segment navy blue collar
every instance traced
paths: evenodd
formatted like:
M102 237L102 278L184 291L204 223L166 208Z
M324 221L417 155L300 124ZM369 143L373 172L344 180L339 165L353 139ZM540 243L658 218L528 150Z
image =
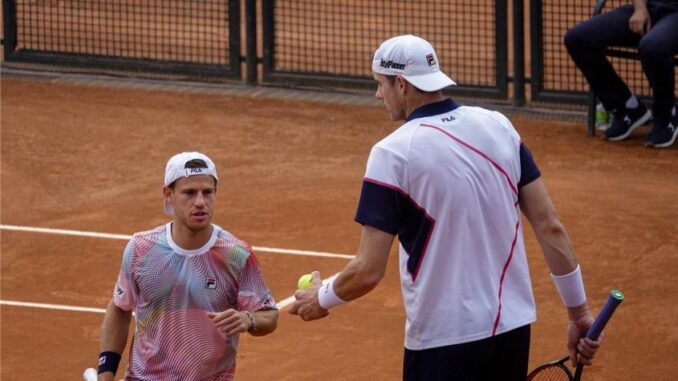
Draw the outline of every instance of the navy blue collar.
M421 106L415 110L406 118L406 122L416 119L446 113L452 111L460 106L460 105L455 102L452 99L448 98L438 102L431 103Z

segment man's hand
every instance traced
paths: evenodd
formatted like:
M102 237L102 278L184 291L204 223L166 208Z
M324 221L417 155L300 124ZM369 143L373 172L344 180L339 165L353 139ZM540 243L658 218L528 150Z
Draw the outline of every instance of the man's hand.
M629 21L629 27L633 32L642 36L650 30L651 26L651 21L649 13L647 8L644 4L642 5L636 5L634 8L634 12Z
M582 306L570 309L570 320L568 324L567 339L567 348L568 348L572 365L576 367L577 363L579 362L585 365L592 365L593 358L600 345L602 338L602 334L596 342L585 337L586 334L594 319L585 304ZM578 309L575 313L572 312Z
M233 309L229 309L218 313L210 312L206 315L212 320L215 327L227 336L232 336L240 333L247 332L250 326L250 321L244 312L238 311Z
M297 290L294 295L296 300L295 301L289 312L292 314L298 315L305 321L316 320L324 317L328 315L329 311L323 308L319 304L317 295L319 289L322 285L322 281L319 272L315 271L311 273L313 278L312 284L309 288Z

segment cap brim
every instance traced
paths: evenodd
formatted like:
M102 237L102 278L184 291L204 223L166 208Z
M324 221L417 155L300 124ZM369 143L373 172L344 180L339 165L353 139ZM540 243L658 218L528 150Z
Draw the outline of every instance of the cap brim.
M419 89L426 92L433 92L438 91L449 86L456 85L456 82L454 81L441 71L433 73L429 73L421 75L402 75L406 80L414 86Z

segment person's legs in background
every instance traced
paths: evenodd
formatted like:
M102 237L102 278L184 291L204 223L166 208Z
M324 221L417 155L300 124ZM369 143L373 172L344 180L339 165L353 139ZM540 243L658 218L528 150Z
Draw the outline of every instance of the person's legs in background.
M654 117L652 128L646 139L646 145L659 148L668 147L672 145L678 135L678 112L676 111L674 55L678 53L678 12L674 11L668 14L660 14L649 33L642 38L638 47L643 69L653 90L653 105L652 110Z
M594 17L575 26L565 34L564 42L569 54L607 110L614 111L614 117L610 127L605 132L605 137L610 140L622 140L629 136L635 128L645 123L651 118L651 114L642 103L634 96L603 53L604 49L609 46L623 46L636 47L641 37L630 30L628 22L633 12L633 6L628 5L610 11Z

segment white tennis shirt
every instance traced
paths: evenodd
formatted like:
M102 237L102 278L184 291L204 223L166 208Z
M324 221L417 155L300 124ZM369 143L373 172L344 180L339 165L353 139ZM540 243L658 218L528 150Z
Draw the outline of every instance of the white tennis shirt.
M402 126L373 147L368 160L356 221L398 236L400 243L399 257L401 286L407 316L405 348L419 350L479 340L532 323L537 318L522 233L518 200L519 188L541 176L539 171L510 121L500 113L474 107L460 106L449 99L418 108Z

